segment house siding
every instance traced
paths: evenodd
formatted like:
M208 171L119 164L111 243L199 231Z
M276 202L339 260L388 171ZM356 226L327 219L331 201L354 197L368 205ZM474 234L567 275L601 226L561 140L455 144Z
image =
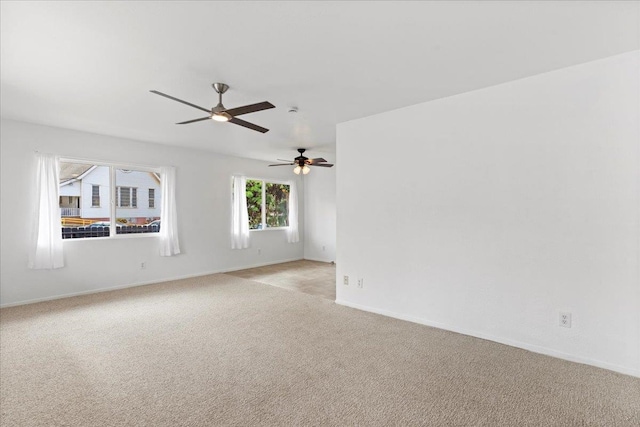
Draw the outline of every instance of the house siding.
M82 178L81 183L81 200L82 218L97 219L108 219L110 215L109 167L105 166L98 166ZM100 206L96 207L92 206L92 185L98 185L100 190Z
M116 186L137 188L137 207L116 207L116 218L124 218L133 223L144 223L160 217L161 201L161 192L160 183L153 173L149 172L131 171L126 172L120 169L116 169ZM60 196L80 196L81 218L108 220L110 216L110 175L108 166L97 166L78 181L60 187ZM99 186L100 206L92 206L92 189L94 185ZM155 197L154 207L149 208L149 189L154 189Z

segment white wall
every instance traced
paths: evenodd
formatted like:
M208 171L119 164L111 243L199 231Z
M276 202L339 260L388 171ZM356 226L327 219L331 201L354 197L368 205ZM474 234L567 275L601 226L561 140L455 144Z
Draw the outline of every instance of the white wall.
M289 169L267 167L266 162L217 155L207 152L170 147L75 131L2 120L0 142L1 172L1 244L0 303L4 305L65 295L164 280L303 258L304 243L288 244L284 230L251 231L251 249L230 250L231 175L235 173L281 180L291 180L295 176ZM175 257L159 257L157 235L64 241L66 268L50 271L26 269L33 198L34 150L70 157L112 162L128 161L140 165L154 166L173 165L177 168L177 203L182 254ZM298 180L299 196L300 228L304 229L304 200L302 180ZM146 262L146 269L140 269L140 262ZM118 154L127 152L126 159Z
M637 51L338 125L337 155L343 165L337 175L337 276L350 275L352 284L337 286L337 300L341 303L640 376L639 173L639 56ZM573 313L573 328L559 328L560 311ZM355 277L364 277L364 289L355 287Z
M327 262L335 261L336 253L336 174L337 166L330 168L313 168L309 174L304 176L305 212L306 222L304 232L305 236L304 253L305 259Z

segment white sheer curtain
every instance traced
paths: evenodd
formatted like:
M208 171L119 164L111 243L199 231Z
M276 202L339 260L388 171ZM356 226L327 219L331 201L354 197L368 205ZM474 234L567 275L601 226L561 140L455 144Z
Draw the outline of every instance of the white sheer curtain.
M232 249L243 249L249 247L249 223L246 196L246 178L243 176L234 176L233 181L232 221L231 228L231 245Z
M36 200L33 217L32 238L32 243L29 255L28 267L32 269L52 269L64 267L61 225L61 217L59 205L59 158L53 155L37 153L36 158L37 163L35 196Z
M160 256L172 256L180 254L177 221L177 214L175 192L176 182L175 167L161 167L161 190L162 194L161 207L161 225L159 234L160 236Z
M298 200L297 187L295 182L291 180L290 185L289 201L288 212L288 217L289 225L287 231L287 241L290 243L294 243L299 242L298 219Z

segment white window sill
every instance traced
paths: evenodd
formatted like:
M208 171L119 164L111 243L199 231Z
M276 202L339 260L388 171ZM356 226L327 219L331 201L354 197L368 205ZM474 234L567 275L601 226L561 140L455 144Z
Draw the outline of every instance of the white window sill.
M248 230L251 232L255 232L274 231L286 230L290 227L267 227L269 228L259 229L252 229Z

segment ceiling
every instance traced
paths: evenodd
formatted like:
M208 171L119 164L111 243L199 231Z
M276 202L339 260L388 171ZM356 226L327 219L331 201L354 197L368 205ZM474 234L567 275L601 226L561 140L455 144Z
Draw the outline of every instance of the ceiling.
M163 144L198 148L231 155L268 160L294 157L296 147L307 147L309 157L321 156L334 161L335 127L338 123L622 53L639 49L639 2L304 2L1 2L1 115L7 118ZM223 99L227 108L268 100L278 108L241 117L271 130L266 135L230 124L207 121L178 126L176 122L202 117L203 112L150 93L151 88L208 108L216 105L216 95L210 84L214 82L225 82L231 87ZM297 114L287 112L292 105L300 108Z

